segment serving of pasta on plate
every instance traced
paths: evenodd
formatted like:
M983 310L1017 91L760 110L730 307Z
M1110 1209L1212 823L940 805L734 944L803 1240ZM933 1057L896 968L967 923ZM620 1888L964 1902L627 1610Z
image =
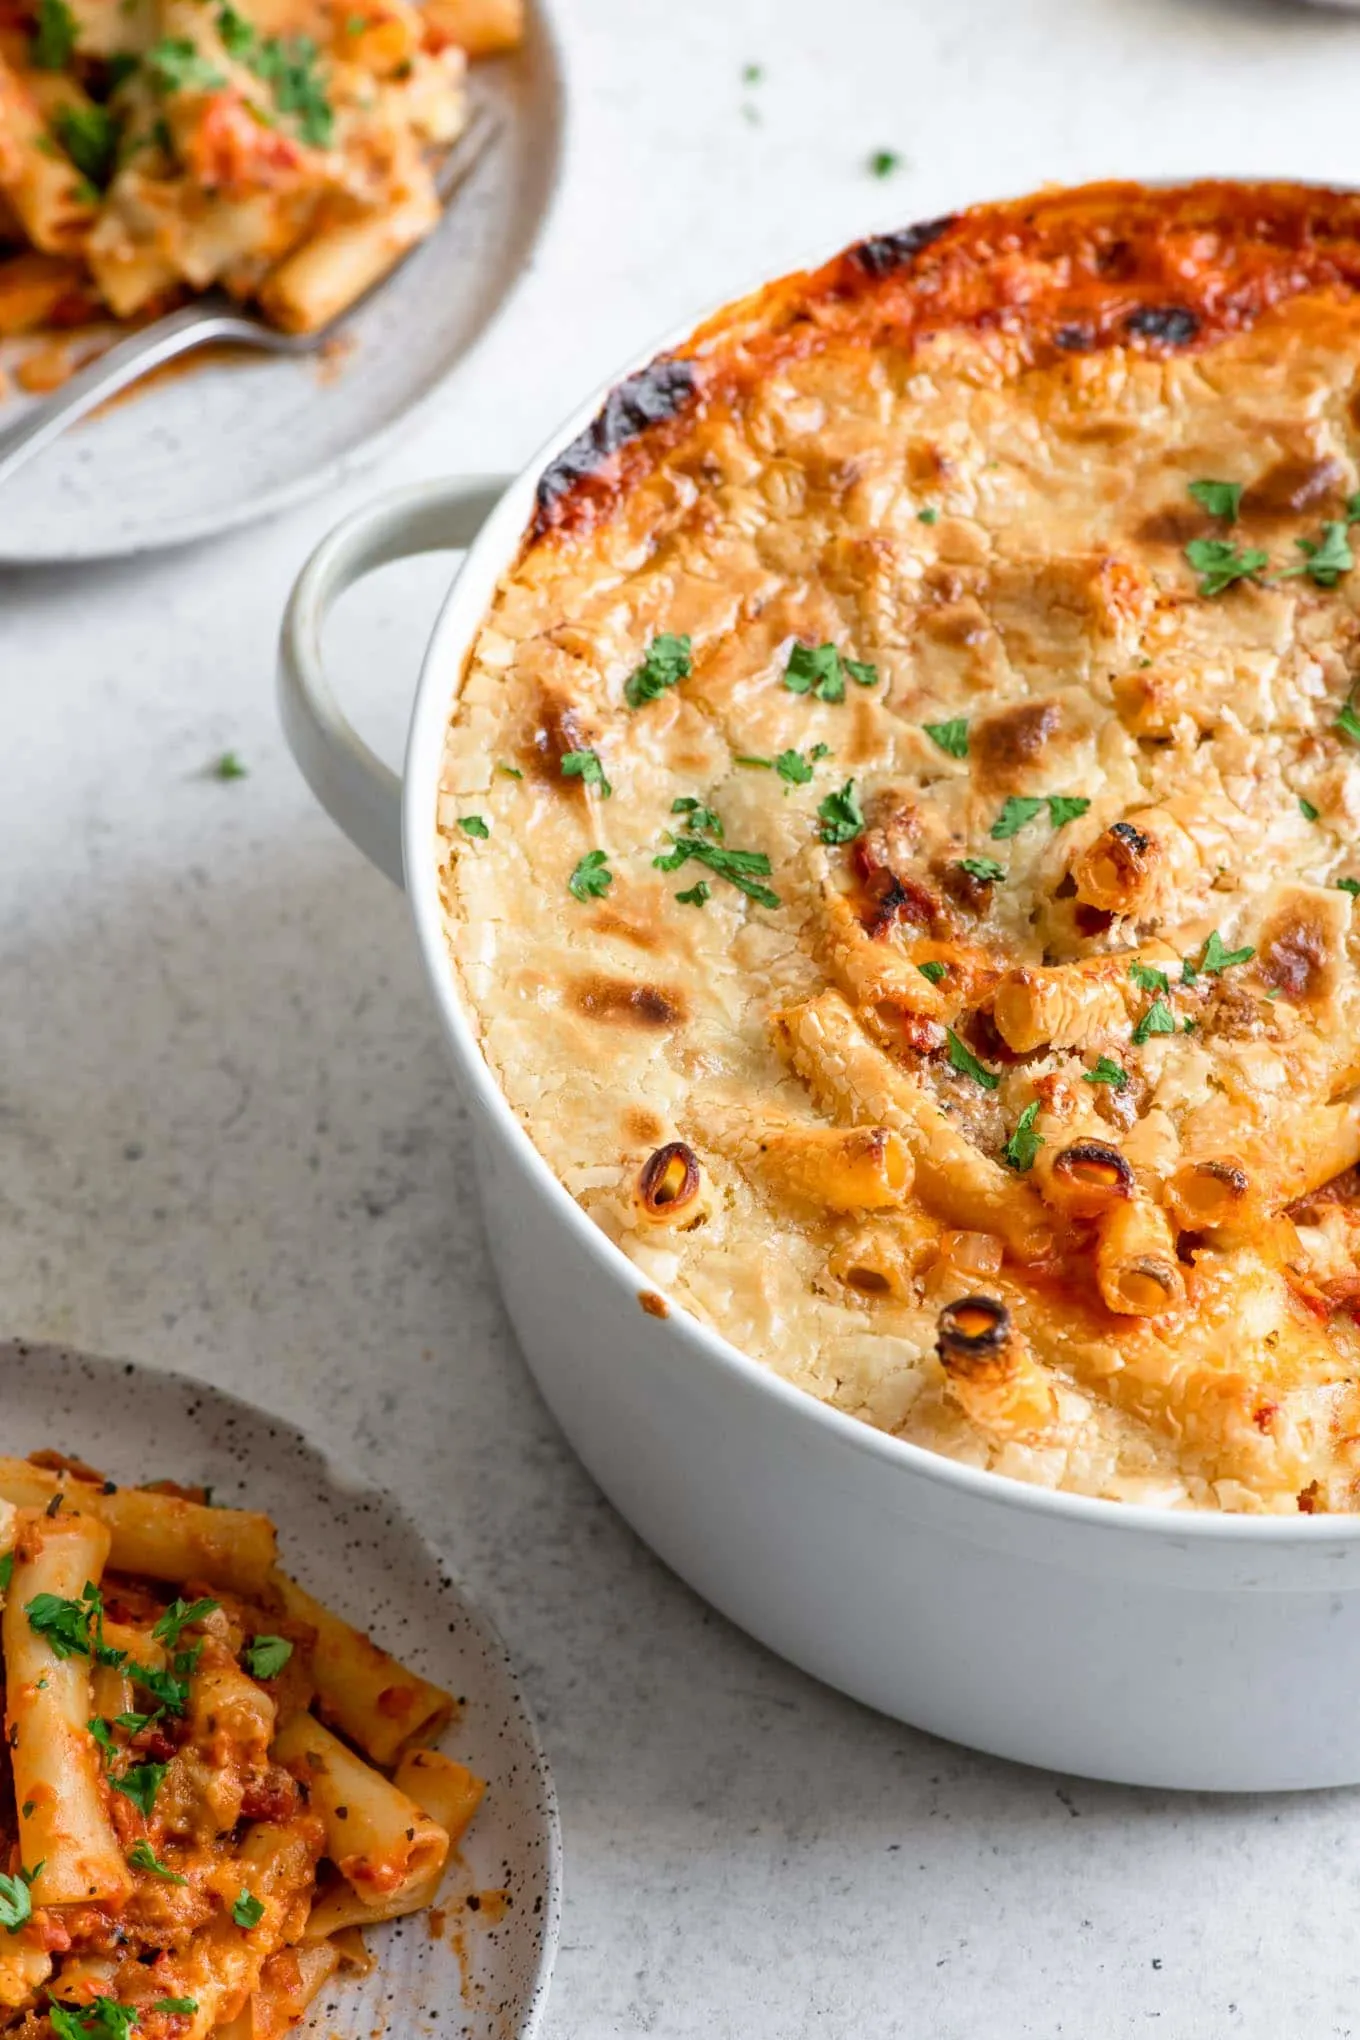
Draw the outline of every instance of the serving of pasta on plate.
M315 332L347 308L435 226L440 210L434 171L469 118L465 82L469 60L511 50L523 31L521 0L193 0L0 0L0 339L100 322L143 322L192 294L220 288L289 333ZM17 368L20 382L35 390L55 381L40 355Z
M0 2033L36 2040L182 2040L268 2040L291 2027L328 1983L373 1967L362 1929L432 1907L449 1854L476 1812L484 1787L468 1768L430 1746L455 1714L452 1696L401 1665L278 1569L275 1528L266 1515L214 1506L201 1488L118 1486L81 1462L45 1452L0 1462L0 1589L6 1735L0 1822Z

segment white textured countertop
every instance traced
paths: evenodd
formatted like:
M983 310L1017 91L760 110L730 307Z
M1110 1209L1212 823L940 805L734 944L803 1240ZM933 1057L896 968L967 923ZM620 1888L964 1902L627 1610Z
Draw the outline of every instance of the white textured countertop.
M782 1666L710 1614L642 1550L568 1456L528 1383L491 1284L470 1187L466 1132L420 983L402 902L314 811L277 734L272 697L273 638L290 578L317 537L373 488L442 472L515 466L591 383L670 322L756 276L863 231L1058 177L1250 170L1360 176L1360 19L1229 0L689 0L567 0L576 100L568 184L549 241L510 315L410 446L374 478L259 531L156 562L0 581L0 1291L4 1327L211 1375L302 1423L420 1511L517 1652L557 1771L566 1829L568 1893L549 2040L652 2033L684 2040L1095 2035L1327 2040L1359 2031L1355 1916L1360 1794L1214 1801L1124 1792L1019 1771L876 1719ZM444 569L429 562L388 573L351 599L342 663L361 719L395 753L413 668ZM876 147L898 148L910 166L879 185L863 166ZM250 770L230 785L201 774L229 746Z

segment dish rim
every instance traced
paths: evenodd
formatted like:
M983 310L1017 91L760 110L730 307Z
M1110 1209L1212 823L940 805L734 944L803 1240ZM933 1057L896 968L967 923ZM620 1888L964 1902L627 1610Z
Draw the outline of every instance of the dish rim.
M690 317L629 358L590 393L513 477L457 568L428 637L418 679L401 773L402 837L405 883L424 969L455 1056L457 1074L574 1240L594 1262L600 1278L636 1297L657 1287L585 1213L528 1134L483 1052L445 935L437 879L437 799L445 730L465 679L469 655L492 596L527 535L539 479L556 457L592 422L614 388L755 291L781 279L766 274ZM916 1475L958 1496L1063 1522L1204 1545L1286 1547L1360 1543L1360 1514L1283 1516L1166 1508L1052 1489L958 1461L856 1419L781 1376L694 1315L680 1298L667 1295L668 1317L662 1322L639 1310L644 1327L673 1329L691 1353L758 1396L767 1396L822 1433L902 1474ZM1131 183L1147 190L1176 190L1202 183L1287 184L1295 189L1353 195L1355 188L1306 178L1088 179L1090 186ZM817 259L784 272L793 275L818 266Z
M148 557L173 552L277 518L335 487L340 487L371 470L412 435L465 370L477 360L505 316L518 303L561 204L574 127L565 34L558 13L559 0L530 0L534 32L539 36L549 83L552 115L543 133L551 150L542 201L526 239L519 268L464 347L429 387L386 423L310 471L224 511L205 512L160 535L134 536L124 542L65 543L59 551L13 552L0 541L0 572L40 571ZM315 356L302 358L298 365L305 368Z
M26 1358L58 1355L124 1384L129 1373L162 1384L191 1398L208 1398L228 1412L265 1427L317 1465L326 1483L359 1504L379 1504L381 1515L399 1525L427 1555L437 1575L455 1597L474 1637L500 1660L522 1726L525 1746L546 1826L546 1888L541 1942L532 1975L528 2006L514 2040L537 2040L549 2001L561 1929L564 1848L557 1790L535 1713L526 1696L517 1665L496 1623L467 1590L461 1572L441 1546L430 1539L397 1495L371 1482L343 1455L332 1451L287 1417L201 1376L138 1359L95 1353L55 1340L30 1339L21 1335L0 1340L0 1366L10 1351Z

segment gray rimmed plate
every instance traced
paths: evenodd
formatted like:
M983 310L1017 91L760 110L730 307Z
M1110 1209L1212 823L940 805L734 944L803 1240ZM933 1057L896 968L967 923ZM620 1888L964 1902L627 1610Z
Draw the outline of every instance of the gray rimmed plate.
M566 88L549 0L530 0L527 42L515 56L474 64L469 76L473 98L498 116L497 138L453 200L435 233L344 330L344 349L334 360L278 360L257 356L187 366L70 431L0 489L0 565L67 563L136 553L208 537L282 510L374 462L443 384L505 305L546 223L560 173ZM21 416L25 398L0 403L0 434Z
M376 2032L424 2034L450 2040L528 2040L538 2030L554 1959L559 1920L561 1843L554 1790L535 1726L500 1638L464 1597L440 1559L395 1504L328 1460L293 1427L205 1384L129 1362L114 1362L51 1346L0 1343L0 1453L24 1454L46 1445L80 1456L126 1483L163 1476L209 1484L220 1502L264 1509L277 1523L285 1562L310 1589L408 1663L463 1699L463 1710L440 1745L488 1780L487 1794L442 1892L443 1932L433 1935L426 1915L373 1930L368 1938L377 1963L372 1975L324 1991L302 2033L364 2040ZM465 1899L485 1891L505 1892L509 1902L469 1908Z

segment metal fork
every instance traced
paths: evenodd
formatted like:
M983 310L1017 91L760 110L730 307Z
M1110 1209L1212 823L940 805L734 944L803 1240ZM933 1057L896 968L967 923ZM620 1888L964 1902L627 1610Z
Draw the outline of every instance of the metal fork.
M384 288L422 243L418 243L327 326L303 335L289 335L246 313L223 294L215 291L128 336L76 374L46 403L40 405L11 432L0 437L0 484L4 483L73 424L151 371L206 344L227 342L286 357L303 357L318 351L362 305ZM500 130L500 119L486 107L478 107L438 168L436 186L441 205L445 207L482 160Z

